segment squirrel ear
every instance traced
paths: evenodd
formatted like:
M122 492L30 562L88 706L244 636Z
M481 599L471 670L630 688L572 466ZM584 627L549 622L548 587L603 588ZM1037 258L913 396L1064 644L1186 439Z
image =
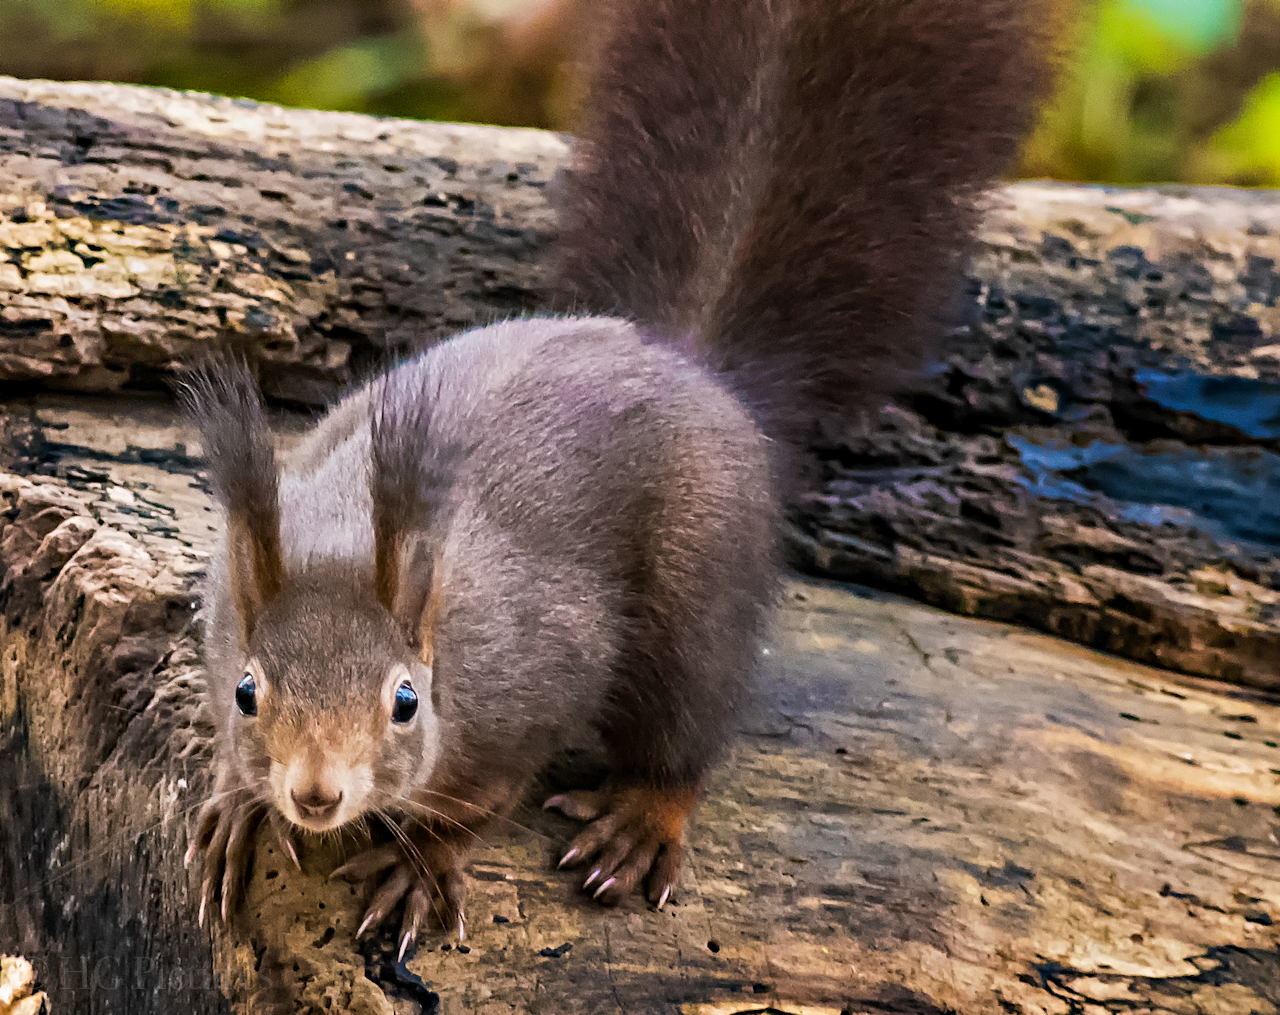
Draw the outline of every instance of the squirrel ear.
M431 407L438 401L438 388L431 392L420 360L396 368L378 383L372 398L370 477L375 553L375 589L379 600L401 626L425 665L432 663L432 636L440 598L440 575L436 557L448 493L452 486L457 451L433 426Z
M278 481L273 441L256 383L243 359L229 357L217 359L184 377L180 391L181 400L200 432L210 485L226 515L231 591L240 621L242 645L246 646L263 608L279 592L283 582Z
M251 510L240 512L228 509L228 542L231 589L240 620L242 648L246 648L263 609L279 592L283 582L283 571L279 541L278 512Z
M375 586L379 600L401 627L422 663L428 667L433 664L433 639L436 615L439 604L439 588L433 550L425 534L378 526L375 522Z

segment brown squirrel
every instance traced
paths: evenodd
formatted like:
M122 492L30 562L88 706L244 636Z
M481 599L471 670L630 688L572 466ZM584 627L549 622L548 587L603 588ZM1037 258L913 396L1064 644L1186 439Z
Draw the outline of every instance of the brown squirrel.
M187 855L204 854L201 912L220 901L223 919L241 898L256 823L268 815L291 853L290 828L324 833L372 815L386 822L396 841L361 853L340 872L377 881L361 933L403 902L401 954L432 910L462 937L463 862L470 845L515 804L553 752L590 724L601 730L612 760L606 785L546 801L586 824L560 865L591 864L584 888L611 904L642 884L660 909L676 884L687 825L709 770L723 752L755 663L757 634L777 586L779 502L817 418L874 404L904 366L921 361L956 285L983 189L1004 169L1045 81L1058 0L619 0L601 49L595 101L580 140L561 239L559 300L574 315L514 320L470 331L410 359L341 402L278 468L260 397L246 367L231 365L196 377L187 390L226 527L211 569L205 624L210 696L218 728L217 781Z

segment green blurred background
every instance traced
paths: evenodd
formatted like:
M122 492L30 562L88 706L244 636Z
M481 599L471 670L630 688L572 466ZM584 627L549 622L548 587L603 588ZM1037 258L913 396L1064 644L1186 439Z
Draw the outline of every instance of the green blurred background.
M580 45L589 32L594 0L0 0L0 74L63 79L106 79L211 91L295 105L415 117L571 129L580 89ZM1071 68L1024 151L1020 175L1118 183L1174 182L1280 186L1280 0L1095 0L1076 41Z

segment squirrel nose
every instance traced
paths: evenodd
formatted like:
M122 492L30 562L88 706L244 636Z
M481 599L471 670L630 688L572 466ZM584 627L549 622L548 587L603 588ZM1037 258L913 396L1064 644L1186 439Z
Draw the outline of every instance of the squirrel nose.
M308 818L315 820L322 820L332 816L336 811L343 798L343 793L340 789L334 794L330 795L317 785L313 785L302 794L293 789L290 793L293 802L301 814Z

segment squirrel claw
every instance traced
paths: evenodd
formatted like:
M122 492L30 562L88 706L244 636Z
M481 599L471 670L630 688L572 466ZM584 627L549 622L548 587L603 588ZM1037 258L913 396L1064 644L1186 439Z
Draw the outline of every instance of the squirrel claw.
M610 877L599 886L593 894L593 899L598 899L606 891L617 882L617 878Z
M604 905L614 905L646 880L649 900L657 899L659 908L666 904L675 885L682 853L685 825L696 801L696 790L692 787L669 788L638 785L589 796L594 801L605 797L608 802L601 816L590 823L573 841L560 866L595 857L594 867L582 886Z
M330 877L353 880L365 880L400 862L402 856L397 846L386 846L366 850L344 863L333 871Z
M558 810L567 817L581 821L592 821L599 817L606 811L607 798L604 793L592 791L573 791L555 795L544 801L543 808Z
M430 897L423 884L411 888L405 898L401 928L402 934L397 962L402 960L417 936L419 929L430 914L431 908Z
M270 822L278 842L283 851L288 855L297 870L301 871L301 864L291 836L289 827L285 819L273 808L270 817Z
M354 861L348 861L333 870L329 877L348 880L362 880L357 874L357 869L354 865Z

